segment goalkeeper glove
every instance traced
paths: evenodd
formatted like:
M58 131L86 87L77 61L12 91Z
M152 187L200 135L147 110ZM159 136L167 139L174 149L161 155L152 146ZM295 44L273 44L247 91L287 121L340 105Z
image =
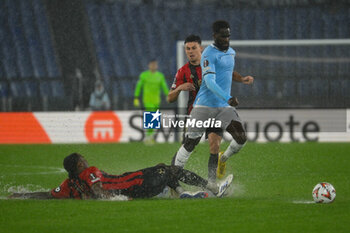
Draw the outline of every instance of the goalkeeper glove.
M135 107L139 107L140 105L139 99L136 97L134 99L134 105Z

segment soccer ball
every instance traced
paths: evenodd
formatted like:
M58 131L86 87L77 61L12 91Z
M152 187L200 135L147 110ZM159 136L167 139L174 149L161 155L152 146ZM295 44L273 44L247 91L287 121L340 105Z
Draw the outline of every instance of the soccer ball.
M336 191L332 184L325 182L323 182L316 185L313 190L312 193L313 198L316 203L329 203L333 202L336 196Z

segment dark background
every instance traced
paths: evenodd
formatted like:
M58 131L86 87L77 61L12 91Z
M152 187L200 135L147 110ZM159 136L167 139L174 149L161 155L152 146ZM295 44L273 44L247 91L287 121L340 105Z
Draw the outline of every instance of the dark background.
M191 33L199 34L203 40L212 40L211 23L219 18L230 22L232 33L232 40L310 39L342 39L350 38L350 1L344 0L337 1L319 0L310 1L296 0L275 1L271 0L260 0L246 1L238 0L226 1L206 0L200 1L120 0L0 0L0 58L0 111L69 111L86 109L96 79L102 79L111 100L113 110L133 109L132 101L134 89L140 72L146 70L148 61L153 58L158 58L160 71L165 74L169 87L177 70L176 61L176 40L182 40ZM231 90L239 97L242 108L350 108L350 45L339 46L279 47L247 47L237 48L236 70L245 75L253 75L257 80L251 88L235 84ZM174 108L177 104L167 104L164 99L163 108Z

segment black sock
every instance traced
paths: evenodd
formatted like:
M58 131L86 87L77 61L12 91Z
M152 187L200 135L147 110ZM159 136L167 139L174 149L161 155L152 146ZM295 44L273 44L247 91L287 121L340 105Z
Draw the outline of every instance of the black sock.
M216 175L218 163L218 154L210 154L210 156L208 162L208 180L211 182L215 182L216 180Z
M195 173L181 168L176 166L172 166L172 172L176 179L189 185L191 185L205 188L207 186L208 182L208 181L203 178Z
M172 159L171 164L171 165L175 165L175 162L177 153L176 151Z

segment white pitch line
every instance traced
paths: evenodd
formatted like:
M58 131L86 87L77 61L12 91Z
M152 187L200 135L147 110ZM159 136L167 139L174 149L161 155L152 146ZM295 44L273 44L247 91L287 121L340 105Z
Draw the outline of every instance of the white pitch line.
M57 167L38 166L22 165L16 165L0 164L0 167L5 167L22 168L26 168L50 170L52 171L33 172L20 172L16 173L2 174L2 176L6 176L21 175L39 175L56 174L65 172L65 169Z
M313 201L293 201L294 204L315 204L315 202Z

